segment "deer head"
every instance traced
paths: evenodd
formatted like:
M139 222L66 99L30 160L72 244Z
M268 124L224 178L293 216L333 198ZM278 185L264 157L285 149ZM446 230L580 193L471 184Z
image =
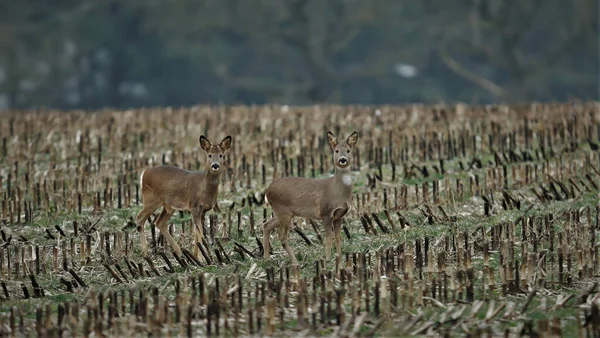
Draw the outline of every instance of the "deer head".
M220 171L220 164L223 160L226 153L229 149L231 145L232 137L228 135L223 139L219 145L212 145L210 141L203 135L199 139L200 145L202 149L206 152L207 158L207 163L209 166L210 170L207 170L208 173L214 174L218 174Z
M333 157L336 168L345 169L349 167L351 163L351 153L353 148L357 142L358 138L358 133L355 131L347 138L345 142L340 143L331 131L328 131L327 135L329 143L334 153Z

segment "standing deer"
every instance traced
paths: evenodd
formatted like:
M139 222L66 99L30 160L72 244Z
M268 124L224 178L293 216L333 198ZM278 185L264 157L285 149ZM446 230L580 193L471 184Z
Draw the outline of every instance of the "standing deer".
M264 258L269 258L270 253L269 242L270 233L274 228L279 227L279 238L291 259L293 264L299 264L289 244L288 235L294 216L317 220L322 220L326 235L326 259L329 260L332 243L332 233L335 233L337 256L341 255L341 224L342 218L349 210L352 200L352 183L350 171L351 152L358 139L358 133L355 131L341 144L330 130L327 134L329 143L334 153L333 157L335 168L335 173L332 177L321 179L316 179L296 177L289 177L276 180L266 189L267 202L272 206L274 217L264 225Z
M178 257L182 257L182 250L169 233L167 223L175 210L190 211L193 218L195 238L198 243L202 243L205 214L215 206L218 194L220 171L220 164L231 145L232 140L231 136L226 136L219 145L213 145L203 134L199 139L200 145L207 155L206 168L204 172L194 172L171 166L164 165L149 168L143 171L140 178L143 208L136 217L137 226L140 233L142 254L148 256L147 244L144 231L145 221L162 205L163 209L156 222L158 228Z

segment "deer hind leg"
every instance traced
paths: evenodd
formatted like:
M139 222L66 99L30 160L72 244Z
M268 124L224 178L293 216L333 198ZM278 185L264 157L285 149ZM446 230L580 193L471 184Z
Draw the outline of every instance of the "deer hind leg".
M145 224L148 219L160 206L160 201L150 200L146 199L144 202L143 207L136 217L136 222L138 230L140 237L140 241L142 252L142 254L144 257L148 256L148 251L145 230Z
M178 257L182 257L183 255L180 247L179 246L170 234L168 228L168 221L173 214L174 210L168 206L164 206L162 211L156 223L162 236L166 239L173 250Z
M274 216L268 221L264 224L263 233L263 258L266 259L270 258L270 234L275 227L279 226L279 220Z
M293 215L289 214L280 214L274 213L279 221L279 229L278 235L283 247L288 254L293 264L297 266L298 262L289 243L289 231L291 227L291 223L292 221Z

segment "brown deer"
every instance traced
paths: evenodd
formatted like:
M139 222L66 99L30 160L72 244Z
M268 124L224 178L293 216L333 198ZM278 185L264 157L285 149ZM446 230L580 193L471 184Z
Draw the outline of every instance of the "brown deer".
M171 166L165 165L148 168L141 173L140 182L143 207L135 219L140 233L142 253L146 258L148 251L144 228L146 221L159 207L163 205L163 210L156 221L156 225L178 257L182 257L182 250L169 233L167 222L176 210L190 211L193 218L195 238L198 243L202 243L205 213L214 207L217 200L221 167L220 163L229 149L232 141L231 136L226 136L219 145L213 145L203 134L199 139L200 145L207 155L206 168L204 172L194 172Z
M271 231L278 226L280 240L291 259L293 264L299 264L289 244L288 237L293 217L301 217L316 220L322 220L326 235L326 260L329 260L332 243L332 234L335 233L336 249L337 256L341 256L341 224L342 218L349 210L352 200L352 182L350 172L351 152L358 139L358 134L355 130L344 143L339 142L330 130L327 134L329 144L334 152L333 157L335 168L335 173L332 177L321 179L316 179L297 177L288 177L275 180L266 190L266 196L268 203L272 206L274 217L264 225L264 258L270 258L270 245L269 240Z

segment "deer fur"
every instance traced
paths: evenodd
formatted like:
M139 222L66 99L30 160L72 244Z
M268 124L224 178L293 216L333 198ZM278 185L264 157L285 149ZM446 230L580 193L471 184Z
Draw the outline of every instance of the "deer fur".
M294 177L281 178L273 181L266 191L266 197L273 210L274 217L264 224L264 258L270 258L270 234L273 229L278 227L279 238L293 263L298 264L297 260L289 244L288 237L293 217L301 217L316 220L322 220L326 236L326 259L329 260L332 243L332 235L335 234L337 256L341 256L341 224L343 216L348 212L352 201L352 182L350 169L351 163L351 152L358 139L358 133L355 131L341 144L330 130L327 134L329 144L332 149L335 168L335 173L332 177L321 179Z
M221 167L220 165L230 147L232 140L231 136L225 137L219 145L213 145L203 134L199 139L201 148L205 151L207 156L206 167L203 172L190 171L172 166L164 165L148 168L141 173L140 180L143 207L136 217L137 226L140 233L142 254L147 257L148 251L144 228L147 219L161 206L164 208L156 221L156 225L162 235L167 241L177 256L182 257L182 250L170 234L168 230L168 221L176 210L191 212L193 218L195 238L198 243L202 243L205 213L213 208L216 204L219 187Z

